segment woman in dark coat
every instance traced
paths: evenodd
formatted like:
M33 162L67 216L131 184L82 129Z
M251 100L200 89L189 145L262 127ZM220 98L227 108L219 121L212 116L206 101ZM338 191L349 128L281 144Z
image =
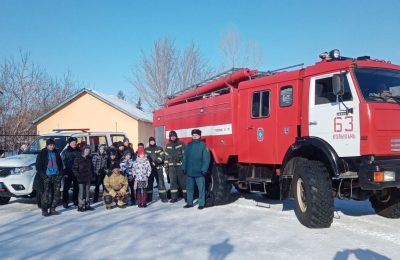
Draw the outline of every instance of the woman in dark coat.
M79 189L78 200L79 200L78 209L79 212L83 212L87 210L95 210L90 206L89 195L90 187L93 174L93 167L91 154L91 150L90 146L86 146L83 150L82 156L75 158L73 168L73 172L77 179L79 185Z

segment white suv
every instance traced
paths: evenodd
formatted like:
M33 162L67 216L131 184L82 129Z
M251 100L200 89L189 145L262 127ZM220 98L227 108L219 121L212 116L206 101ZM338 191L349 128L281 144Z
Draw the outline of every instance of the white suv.
M0 159L0 205L6 204L10 201L11 197L35 197L35 192L33 189L33 183L36 172L35 165L37 155L46 145L46 140L52 138L55 142L56 148L60 153L67 145L67 141L69 137L76 137L78 141L78 147L82 147L89 144L92 148L92 151L97 152L99 145L104 145L109 146L115 142L122 141L127 136L122 132L92 132L87 129L54 129L52 133L42 135L36 138L31 145L27 148L25 152L19 155L3 158Z

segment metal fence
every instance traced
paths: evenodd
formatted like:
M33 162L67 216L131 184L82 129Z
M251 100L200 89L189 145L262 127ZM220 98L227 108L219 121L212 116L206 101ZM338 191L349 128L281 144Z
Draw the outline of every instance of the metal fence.
M29 145L33 142L33 140L38 136L36 135L20 135L4 134L0 134L0 149L10 152L13 151L17 151L21 146L21 145L25 143Z

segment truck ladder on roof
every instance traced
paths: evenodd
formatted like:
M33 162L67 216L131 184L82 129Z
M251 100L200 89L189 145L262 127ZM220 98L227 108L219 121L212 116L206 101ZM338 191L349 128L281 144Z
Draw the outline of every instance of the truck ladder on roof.
M232 84L236 84L242 81L251 79L251 76L257 74L257 70L252 70L245 68L233 68L223 72L192 86L188 88L175 93L174 94L165 104L167 106L171 106L182 103L186 102L194 97L211 92L215 91L219 89L224 88Z

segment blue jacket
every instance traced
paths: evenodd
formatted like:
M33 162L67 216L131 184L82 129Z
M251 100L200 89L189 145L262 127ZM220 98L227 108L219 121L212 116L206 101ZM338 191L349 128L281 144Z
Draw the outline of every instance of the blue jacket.
M182 165L182 169L184 170L186 175L190 177L198 177L205 176L208 170L210 162L210 153L206 145L203 141L199 140L192 140L186 147L184 153Z

